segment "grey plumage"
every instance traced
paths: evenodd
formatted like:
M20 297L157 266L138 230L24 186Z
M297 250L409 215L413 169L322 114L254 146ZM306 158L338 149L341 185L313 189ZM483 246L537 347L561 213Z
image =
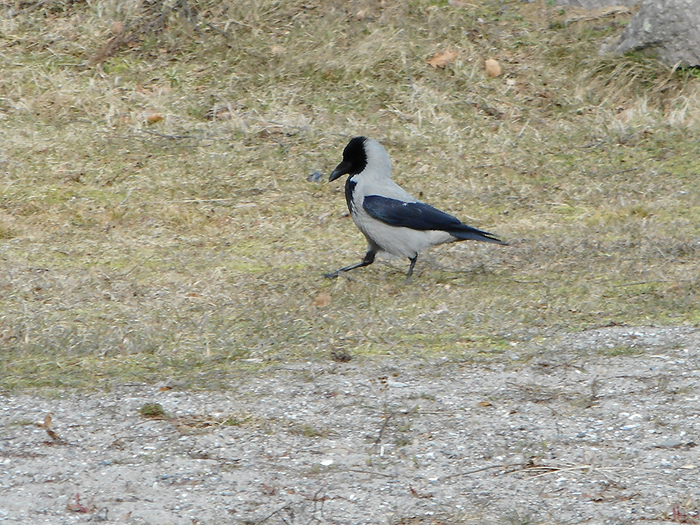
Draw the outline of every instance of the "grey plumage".
M381 144L375 140L363 137L354 137L343 150L343 161L334 169L329 178L329 183L346 174L345 197L353 220L368 241L368 251L362 261L327 274L328 278L335 278L342 272L373 264L376 254L407 257L410 261L407 279L411 277L419 253L430 246L464 240L475 240L500 244L506 244L492 234L465 225L458 219L433 207L419 201L394 182L391 178L391 162L388 154Z

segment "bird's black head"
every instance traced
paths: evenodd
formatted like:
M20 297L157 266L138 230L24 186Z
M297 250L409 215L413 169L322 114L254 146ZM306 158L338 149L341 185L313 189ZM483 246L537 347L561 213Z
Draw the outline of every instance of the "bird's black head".
M367 138L360 136L351 139L343 151L343 161L334 169L329 178L329 182L333 181L345 174L354 175L362 172L365 168L367 164L367 154L364 145Z

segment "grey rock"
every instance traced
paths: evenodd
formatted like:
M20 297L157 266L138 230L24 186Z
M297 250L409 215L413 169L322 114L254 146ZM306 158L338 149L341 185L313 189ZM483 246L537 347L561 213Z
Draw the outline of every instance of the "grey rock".
M641 0L557 0L556 4L562 6L576 7L590 10L613 6L620 6L631 7L639 4Z
M643 0L640 9L633 17L623 32L618 42L612 46L610 50L621 53L631 50L649 50L657 53L660 60L668 65L672 66L680 62L681 66L700 66L700 0Z
M668 439L658 444L657 447L662 448L674 448L679 447L683 445L683 441L676 439Z

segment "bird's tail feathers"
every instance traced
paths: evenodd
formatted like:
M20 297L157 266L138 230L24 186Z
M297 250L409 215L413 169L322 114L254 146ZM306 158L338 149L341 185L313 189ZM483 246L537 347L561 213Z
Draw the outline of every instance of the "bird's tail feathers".
M502 245L507 245L507 243L499 239L493 234L483 231L465 225L461 225L464 227L458 229L450 230L447 232L461 240L473 240L494 243Z

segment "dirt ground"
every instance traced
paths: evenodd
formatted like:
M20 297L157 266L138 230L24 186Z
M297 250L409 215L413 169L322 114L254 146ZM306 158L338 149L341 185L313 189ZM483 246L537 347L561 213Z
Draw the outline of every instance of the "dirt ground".
M338 523L438 524L465 523L700 523L700 329L611 327L577 334L559 334L504 352L504 362L512 362L526 350L537 355L522 366L477 365L452 361L368 361L296 363L247 379L235 378L227 392L178 391L177 385L125 385L108 393L74 394L52 398L13 396L0 398L0 523L60 524L104 521L129 524ZM167 416L148 420L138 412L147 403L161 404Z

